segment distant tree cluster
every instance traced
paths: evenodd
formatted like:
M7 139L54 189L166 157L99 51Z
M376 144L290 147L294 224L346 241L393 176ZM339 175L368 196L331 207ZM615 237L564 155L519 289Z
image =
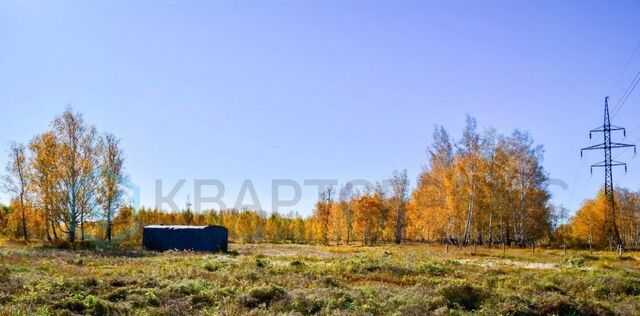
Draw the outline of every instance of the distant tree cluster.
M567 225L560 226L557 232L571 244L603 247L613 247L612 241L605 225L606 219L606 215L610 210L610 205L607 201L603 189L598 194L596 198L586 200L576 214ZM614 198L616 205L616 224L619 230L620 236L624 245L637 248L640 247L640 192L633 192L623 188L616 188Z
M123 167L124 157L117 138L111 134L99 135L95 128L86 124L81 115L69 109L53 120L49 130L33 138L28 146L12 143L9 149L9 160L3 180L3 188L13 196L9 208L3 210L0 216L0 227L5 234L14 237L44 239L49 241L63 239L73 242L78 239L77 232L81 233L79 239L84 240L88 224L100 220L104 222L106 227L104 239L111 240L111 224L123 201Z
M429 151L429 163L420 175L417 187L410 193L406 172L394 173L391 182L391 192L385 194L380 185L368 191L352 193L348 187L343 188L345 198L333 202L331 195L319 202L310 221L317 232L316 241L324 243L333 242L337 243L358 240L365 244L374 244L379 241L397 242L410 241L440 241L458 245L503 243L524 246L551 235L553 211L547 187L547 177L542 165L542 147L536 146L528 134L517 130L510 136L497 135L491 128L481 135L477 130L476 121L469 117L461 139L455 143L443 127L435 128L433 143Z
M454 143L444 128L440 127L435 130L433 144L430 153L429 165L420 176L418 188L414 191L411 203L409 234L413 239L440 240L461 245L473 243L491 245L495 243L525 245L549 236L553 211L548 190L548 177L542 165L543 151L542 146L536 146L533 140L527 133L517 130L508 136L499 135L491 128L480 134L477 130L476 120L468 116L462 138Z

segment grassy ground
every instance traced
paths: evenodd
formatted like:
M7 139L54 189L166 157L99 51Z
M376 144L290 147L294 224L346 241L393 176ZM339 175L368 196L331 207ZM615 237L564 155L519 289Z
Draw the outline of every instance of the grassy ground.
M640 314L640 253L627 253L622 256L607 253L570 252L565 256L562 250L539 250L533 255L530 250L508 249L505 256L500 250L450 248L447 254L443 246L417 245L366 247L330 247L291 245L230 245L233 254L155 253L138 250L75 251L23 246L0 241L0 314L18 315L49 314L141 315L216 314L230 315L245 314L276 314L307 315L311 314L384 315L464 314L477 313L491 315L573 315Z

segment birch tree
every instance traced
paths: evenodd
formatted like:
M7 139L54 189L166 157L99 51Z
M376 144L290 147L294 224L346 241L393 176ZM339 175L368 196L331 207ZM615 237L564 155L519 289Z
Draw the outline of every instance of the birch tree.
M98 188L98 199L101 205L105 222L106 228L105 236L106 240L111 241L112 237L112 227L113 219L117 215L117 211L122 205L124 193L123 187L124 177L123 168L124 160L123 153L120 147L118 138L111 134L107 134L102 143L100 156L100 184Z
M28 233L26 213L26 204L28 196L28 175L29 169L24 145L15 143L11 143L8 155L9 161L6 167L7 174L3 179L3 187L5 191L13 195L18 202L19 212L21 212L21 225L23 238L28 241Z
M84 238L84 222L95 212L96 202L96 194L98 176L97 172L97 154L96 145L98 138L97 133L94 127L87 126L81 114L77 113L72 113L71 109L67 109L62 115L53 120L53 131L59 143L59 157L58 162L60 170L60 186L65 193L64 200L65 210L60 219L64 223L68 237L68 241L72 242L76 240L77 229L80 228L82 238Z
M352 201L354 197L353 186L352 182L348 182L341 188L339 196L339 202L338 206L343 215L342 218L344 219L345 231L345 242L348 246L352 239L354 220L355 222L355 212Z
M58 146L55 137L50 131L34 138L29 146L32 153L31 168L31 176L35 197L36 205L44 215L45 228L47 240L58 239L57 231L58 221L64 209L64 205L61 205L64 194L59 188L58 183L60 176L57 159L58 159Z
M406 222L406 206L409 193L409 181L406 169L400 172L395 171L391 179L392 198L395 208L394 218L395 222L394 231L395 243L400 244L404 237Z

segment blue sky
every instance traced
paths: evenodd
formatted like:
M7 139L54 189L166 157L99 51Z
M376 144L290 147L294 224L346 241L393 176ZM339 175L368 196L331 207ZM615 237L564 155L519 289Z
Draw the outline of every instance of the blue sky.
M252 179L263 208L270 209L270 180L284 178L298 180L321 178L378 180L389 176L393 170L407 168L413 182L427 159L426 151L435 124L442 124L455 136L460 135L466 112L476 117L481 127L493 126L505 134L516 128L529 131L546 149L544 165L552 178L564 180L570 187L567 191L552 186L553 201L575 210L585 197L595 194L604 177L599 169L590 177L588 165L602 159L599 153L589 153L581 161L578 148L590 145L587 131L601 123L603 98L609 94L614 105L640 68L640 51L616 85L640 37L640 3L634 1L193 1L112 1L99 3L83 1L0 1L0 145L6 150L10 141L26 142L47 128L51 119L69 104L101 131L109 131L122 138L130 180L140 186L142 205L155 206L155 179L162 179L168 188L182 178L188 181L175 200L182 206L193 192L193 179L219 179L226 184L225 203L233 206L243 179ZM640 124L640 91L635 92L615 117L614 123L632 129ZM619 185L639 189L640 162L628 152L615 158L630 162L630 172L623 177L620 169L613 175ZM303 187L303 199L295 209L308 215L317 196L314 187ZM640 128L629 134L626 142L640 142ZM8 197L0 194L0 203L8 203ZM0 156L0 165L6 165L6 155Z

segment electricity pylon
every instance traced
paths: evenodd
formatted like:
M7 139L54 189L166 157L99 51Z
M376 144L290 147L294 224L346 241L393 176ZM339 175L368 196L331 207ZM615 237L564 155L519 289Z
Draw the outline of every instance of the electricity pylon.
M626 138L626 132L625 128L620 127L610 124L610 119L608 103L608 96L605 100L604 117L604 121L603 125L589 132L590 140L593 133L603 133L604 139L603 143L587 147L581 149L581 158L584 150L604 150L604 161L591 165L591 173L593 173L593 168L597 168L601 167L605 168L605 193L608 209L605 213L605 219L604 232L608 237L609 241L614 243L620 252L624 246L616 222L616 214L614 194L612 168L615 166L625 166L625 173L627 169L626 163L619 162L612 159L612 149L630 147L634 147L634 155L636 151L636 145L612 142L611 131L622 131Z

